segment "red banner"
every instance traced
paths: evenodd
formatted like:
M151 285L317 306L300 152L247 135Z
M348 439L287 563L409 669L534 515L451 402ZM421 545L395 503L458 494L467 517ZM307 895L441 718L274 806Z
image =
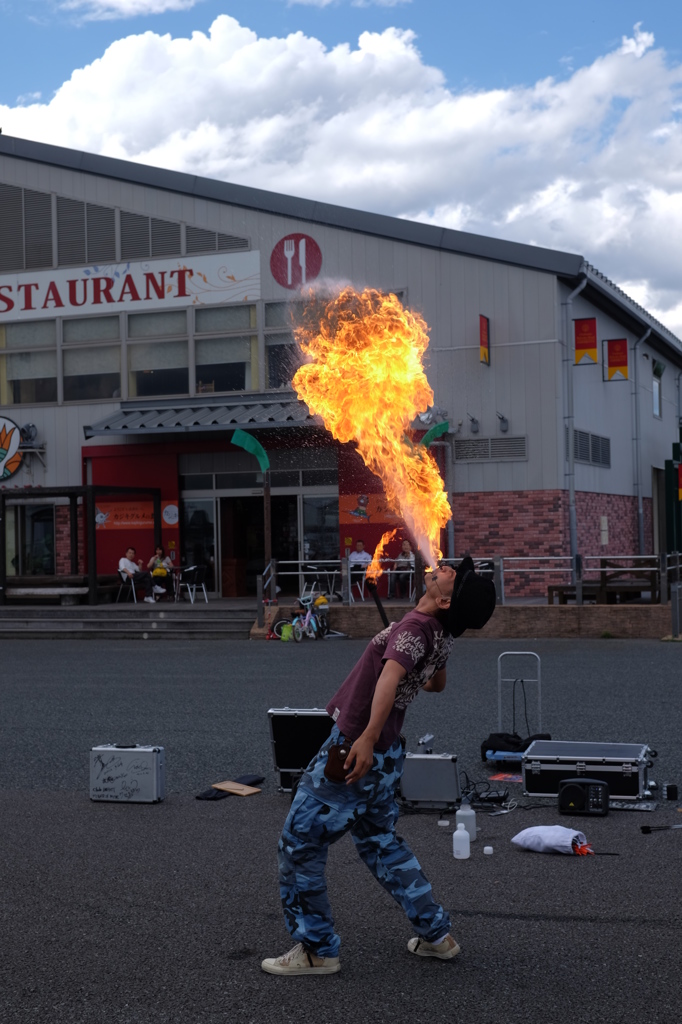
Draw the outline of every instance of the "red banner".
M628 344L627 339L616 339L606 341L607 359L607 381L618 378L628 380Z
M587 362L598 363L597 346L597 325L596 318L574 319L575 345L575 365L579 365L583 361Z
M480 357L480 361L486 365L490 366L489 325L489 318L479 314Z

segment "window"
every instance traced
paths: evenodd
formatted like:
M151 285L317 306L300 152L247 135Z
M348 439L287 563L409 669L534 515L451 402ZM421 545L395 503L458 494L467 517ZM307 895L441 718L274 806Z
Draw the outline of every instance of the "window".
M291 334L273 334L266 336L265 343L266 375L266 386L271 389L286 387L290 386L295 372L300 364L299 351Z
M153 313L132 314L128 316L128 337L135 338L158 337L184 335L187 330L187 322L185 310Z
M101 346L65 349L63 354L64 392L64 401L86 401L100 399L120 398L120 346Z
M57 401L56 321L31 321L0 326L0 405L34 404Z
M129 379L129 394L130 398L180 394L187 394L189 389L188 356L187 342L183 341L157 342L129 345L128 351Z
M200 335L231 331L248 331L256 328L256 307L252 305L238 305L225 307L212 307L195 310L195 330L197 337L195 345L196 390L198 394L220 392L258 390L258 340L256 335L243 333L229 336L209 337L200 337Z
M240 391L257 389L258 376L257 371L258 359L257 336L239 336L228 338L197 339L195 351L196 355L196 393L208 393L230 391Z
M662 377L665 370L665 364L654 358L653 363L652 394L653 392L653 415L657 418L662 418L662 394L661 389L662 381Z
M265 342L265 379L267 388L274 389L290 387L292 379L300 363L299 352L292 331L294 324L303 311L305 303L297 302L277 302L265 304L265 329L279 329L279 333L266 333Z
M295 318L303 311L303 303L297 302L278 302L265 304L265 328L291 328Z
M235 306L221 307L220 306L197 309L195 313L195 327L196 333L220 333L228 331L247 331L256 327L256 306L243 304Z
M6 508L6 542L7 572L8 576L34 576L55 575L55 526L54 505L27 504Z

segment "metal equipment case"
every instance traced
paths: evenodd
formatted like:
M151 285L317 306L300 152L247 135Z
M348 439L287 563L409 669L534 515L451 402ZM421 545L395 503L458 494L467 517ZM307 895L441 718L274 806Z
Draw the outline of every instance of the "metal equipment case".
M279 773L279 790L285 792L291 792L293 777L301 774L330 735L334 722L325 709L285 708L269 708L268 713L275 771Z
M543 740L535 740L523 754L522 767L525 795L540 797L557 797L560 783L563 779L586 777L608 783L610 799L638 800L652 797L648 772L653 754L647 744L582 742Z
M157 746L105 744L92 748L90 756L90 799L100 801L137 802L159 802L165 798L165 748Z
M427 809L446 809L460 802L461 794L456 755L445 754L418 754L406 753L401 781L401 798L410 806Z

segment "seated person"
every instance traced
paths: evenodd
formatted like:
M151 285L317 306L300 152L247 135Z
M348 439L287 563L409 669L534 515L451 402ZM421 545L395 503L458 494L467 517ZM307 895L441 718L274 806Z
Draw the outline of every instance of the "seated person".
M395 597L399 599L403 597L409 597L411 577L414 571L415 563L415 557L408 539L402 541L402 549L394 563L389 578L389 597Z
M155 587L151 573L142 569L142 560L135 561L136 549L132 547L127 548L125 556L120 559L118 568L120 574L124 574L133 580L133 586L143 586L145 593L144 601L147 603L154 603L155 599L152 592L163 593L165 588L159 587Z
M155 550L155 554L150 559L148 563L148 569L152 574L155 586L155 593L165 593L170 597L174 597L174 591L172 571L172 562L169 556L166 556L163 546L158 545Z
M361 586L366 570L372 560L371 555L366 551L362 540L357 540L356 545L356 550L350 553L349 558L350 582L351 589L356 582Z

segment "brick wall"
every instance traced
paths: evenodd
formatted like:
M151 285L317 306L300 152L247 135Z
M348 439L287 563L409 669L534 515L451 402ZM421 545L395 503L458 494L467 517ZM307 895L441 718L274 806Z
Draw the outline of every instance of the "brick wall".
M56 505L55 510L55 533L56 575L71 575L70 505ZM83 518L83 508L81 504L78 508L77 516L78 520L78 574L85 574Z
M504 557L565 556L570 554L568 507L568 492L564 490L547 491L481 492L454 494L455 551L458 556L468 549L475 555ZM578 529L578 550L583 556L638 554L637 523L637 502L635 497L576 491L576 513ZM505 571L505 596L540 596L545 594L549 578L544 576ZM652 499L644 499L645 554L653 551ZM608 544L601 545L601 516L606 516L608 521ZM550 580L557 583L568 582L568 577L554 573Z

